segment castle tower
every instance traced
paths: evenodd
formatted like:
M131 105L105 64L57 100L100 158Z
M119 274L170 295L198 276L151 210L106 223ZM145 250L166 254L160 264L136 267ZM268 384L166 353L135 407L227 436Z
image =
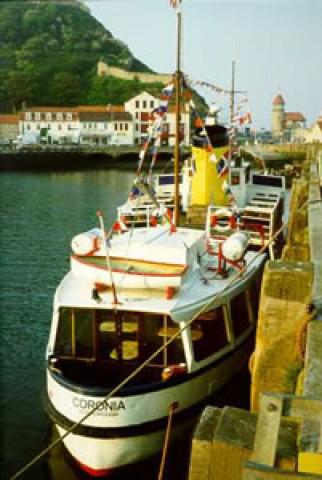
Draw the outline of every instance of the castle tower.
M272 106L272 134L276 136L277 136L283 131L284 125L285 107L285 103L283 98L281 94L279 94L273 99Z

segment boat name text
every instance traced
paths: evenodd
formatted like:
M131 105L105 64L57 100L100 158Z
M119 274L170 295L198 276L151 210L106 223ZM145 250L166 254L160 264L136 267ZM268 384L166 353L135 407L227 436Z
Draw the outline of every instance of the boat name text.
M113 416L117 415L122 410L126 410L125 403L121 400L113 400L107 401L108 400L99 401L95 401L90 399L75 397L72 399L74 407L78 408L82 410L96 410L96 412L103 412L106 414Z

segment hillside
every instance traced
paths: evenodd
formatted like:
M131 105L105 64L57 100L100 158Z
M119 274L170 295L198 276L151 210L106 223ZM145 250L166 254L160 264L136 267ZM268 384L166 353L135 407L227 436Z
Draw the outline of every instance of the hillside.
M69 0L68 4L55 3L43 0L41 3L15 2L0 2L0 112L20 111L24 106L41 105L63 105L70 106L80 104L117 104L122 103L143 90L155 95L159 94L162 87L161 83L145 84L136 79L132 80L123 80L113 77L97 77L97 63L100 59L112 66L135 72L152 72L149 68L133 56L128 47L122 42L116 39L76 0ZM197 98L198 104L203 104L202 99Z

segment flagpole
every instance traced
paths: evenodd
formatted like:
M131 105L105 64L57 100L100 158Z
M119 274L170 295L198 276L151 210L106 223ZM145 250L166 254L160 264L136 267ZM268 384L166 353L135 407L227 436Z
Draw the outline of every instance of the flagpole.
M180 211L179 200L179 155L180 133L180 94L181 72L181 24L182 20L181 5L181 1L179 1L179 5L177 7L177 42L176 63L175 86L175 137L174 160L174 184L175 188L174 223L177 227L179 224Z
M233 145L235 134L235 130L234 121L235 123L234 114L235 105L234 107L235 86L235 62L233 59L232 64L232 76L231 81L230 102L230 123L232 130L233 128L233 133L234 134L230 135L229 142L229 163L231 163L232 159L232 155Z

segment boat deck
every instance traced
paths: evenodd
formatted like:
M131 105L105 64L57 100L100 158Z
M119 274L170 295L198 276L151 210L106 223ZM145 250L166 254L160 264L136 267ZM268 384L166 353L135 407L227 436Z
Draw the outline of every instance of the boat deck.
M245 256L246 265L251 264L244 273L239 275L238 280L231 285L232 278L237 276L236 269L230 268L227 272L227 276L224 278L206 268L202 268L198 265L191 266L184 278L184 282L172 298L168 299L166 295L165 289L127 289L121 288L117 289L117 298L119 303L115 306L111 289L99 293L99 301L93 297L93 281L77 277L72 272L68 273L62 281L57 291L55 299L56 305L75 306L86 308L102 308L135 311L152 312L171 315L175 321L187 321L191 316L191 312L197 312L207 301L212 307L226 302L230 297L235 295L245 287L245 283L257 273L264 262L266 255L262 254L255 258L256 252L248 251Z

